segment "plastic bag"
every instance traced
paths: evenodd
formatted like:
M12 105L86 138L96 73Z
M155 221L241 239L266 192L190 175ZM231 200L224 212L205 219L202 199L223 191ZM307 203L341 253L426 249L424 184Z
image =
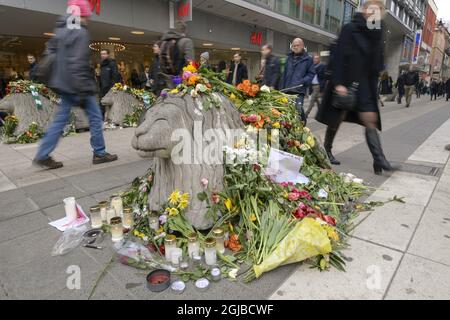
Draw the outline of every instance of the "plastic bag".
M177 269L173 267L168 262L157 253L153 253L146 247L141 244L131 241L127 241L115 247L118 255L119 262L123 264L129 266L139 269L145 270L152 269L163 269L173 273Z
M83 242L83 234L89 230L88 224L83 224L83 225L66 230L62 235L53 248L51 256L57 256L64 255L75 249L77 247Z

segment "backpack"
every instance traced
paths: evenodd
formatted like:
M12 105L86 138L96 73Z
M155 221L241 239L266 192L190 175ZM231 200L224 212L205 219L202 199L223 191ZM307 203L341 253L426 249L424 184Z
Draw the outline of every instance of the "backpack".
M181 73L181 68L183 65L183 61L181 53L179 49L178 43L179 39L167 39L161 44L160 61L161 72L166 74L173 75L177 75Z

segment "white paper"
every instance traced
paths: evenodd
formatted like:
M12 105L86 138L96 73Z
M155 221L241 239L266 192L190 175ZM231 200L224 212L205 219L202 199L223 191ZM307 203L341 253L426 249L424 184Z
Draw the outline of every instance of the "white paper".
M81 207L77 204L76 203L77 213L77 219L73 220L67 217L65 217L59 220L50 223L48 224L56 228L60 231L63 232L71 228L77 227L86 223L90 221L90 220Z
M318 193L318 197L322 199L327 199L328 197L328 191L327 193L324 189L320 189Z
M305 158L298 156L276 149L272 148L269 156L268 165L265 174L269 176L272 180L278 183L308 184L310 180L299 172Z

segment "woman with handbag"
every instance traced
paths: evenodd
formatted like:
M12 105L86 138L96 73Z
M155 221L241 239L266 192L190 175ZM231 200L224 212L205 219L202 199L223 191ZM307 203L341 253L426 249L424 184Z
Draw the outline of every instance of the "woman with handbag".
M385 11L384 4L379 0L369 0L364 3L361 12L356 13L352 21L344 26L337 42L331 52L331 75L324 93L324 97L316 119L322 123L328 125L324 145L331 162L336 165L340 165L331 152L334 138L342 121L358 123L366 128L366 140L373 157L375 174L380 175L383 170L390 171L396 170L386 159L382 149L380 140L377 130L381 130L381 121L378 103L378 78L380 73L384 68L384 58L383 53L384 49L383 28L381 22L382 17Z

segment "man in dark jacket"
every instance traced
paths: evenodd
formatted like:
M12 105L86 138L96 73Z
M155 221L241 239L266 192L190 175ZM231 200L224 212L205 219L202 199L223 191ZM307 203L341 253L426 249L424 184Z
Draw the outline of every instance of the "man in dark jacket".
M450 78L448 78L445 83L446 99L446 101L449 101L450 97Z
M236 86L244 81L248 79L248 72L247 68L245 64L241 62L242 58L239 52L234 55L234 61L231 65L230 72L228 76L227 82L232 85Z
M103 98L110 90L115 84L122 81L118 68L117 64L115 60L110 58L110 53L109 49L102 49L101 52L101 63L100 86L100 98Z
M259 74L257 78L258 82L262 85L265 85L271 88L278 90L280 81L281 74L280 63L279 59L272 54L273 46L267 44L262 47L261 53L262 57L261 64L261 68Z
M311 97L310 104L306 112L306 117L308 117L314 107L315 104L320 105L320 101L321 95L325 86L326 78L325 80L326 74L326 65L320 62L320 56L316 55L314 57L314 69L316 74L313 79L311 84L312 92Z
M285 93L297 95L296 105L302 121L306 122L306 115L303 108L305 94L316 74L312 57L308 55L304 48L304 43L302 39L296 38L293 42L291 48L292 52L288 56L286 62L281 87Z
M157 41L153 46L154 58L151 69L150 76L150 81L151 82L147 83L147 88L149 84L151 87L152 92L157 96L159 96L161 92L164 88L165 86L165 82L161 75L160 57L161 47L161 41Z
M99 164L114 161L118 159L117 155L108 154L105 150L105 143L103 133L103 123L100 109L95 97L96 85L90 66L90 37L87 28L87 18L92 15L88 0L69 0L68 6L79 6L80 24L74 28L68 28L70 17L63 17L58 21L54 36L48 43L47 50L56 54L53 70L49 83L49 87L56 91L61 97L59 109L42 140L33 163L47 169L57 169L63 167L62 162L56 162L50 155L56 147L65 127L69 121L72 107L81 105L89 118L91 139L91 144L93 151L93 164Z
M398 91L398 95L397 100L398 104L400 104L402 103L402 99L405 94L405 74L403 71L399 76L396 83L396 87Z
M409 108L410 104L411 104L412 96L414 92L419 81L419 77L417 72L415 71L413 66L411 64L408 71L405 75L405 86L406 104L406 108Z
M32 81L36 80L36 76L35 75L37 62L35 56L32 54L28 54L27 57L29 64L29 79Z

